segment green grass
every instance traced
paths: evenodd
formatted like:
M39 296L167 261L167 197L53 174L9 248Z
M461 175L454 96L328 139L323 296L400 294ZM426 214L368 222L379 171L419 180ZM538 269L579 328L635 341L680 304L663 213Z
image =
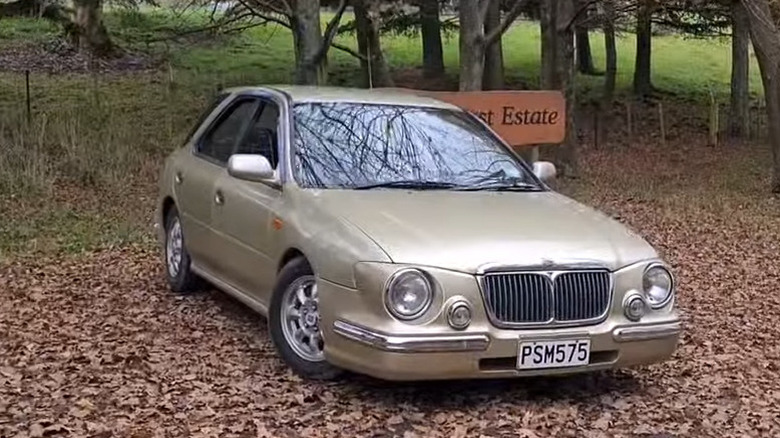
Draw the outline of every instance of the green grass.
M101 214L97 212L85 212L70 208L56 208L43 209L42 211L23 220L13 220L0 222L0 262L13 255L36 253L50 253L54 252L75 253L87 251L97 247L120 246L130 243L151 243L151 235L136 223L108 214Z
M278 25L257 27L232 36L190 36L186 42L145 42L167 36L174 29L191 29L205 22L203 11L176 16L166 10L146 8L137 11L109 10L105 21L118 44L131 51L143 51L166 59L158 72L123 75L50 75L35 73L31 74L32 125L25 125L24 77L20 74L0 73L0 215L0 259L10 254L44 251L78 252L105 245L150 241L150 222L156 178L162 158L180 142L205 102L217 89L234 85L290 82L293 71L293 51L290 33ZM655 86L680 98L704 102L712 89L724 103L729 93L730 49L728 40L696 40L673 36L659 36L653 40L653 79ZM535 23L521 22L511 28L503 39L506 73L510 84L538 85L540 50L539 26ZM0 21L0 46L45 42L59 36L59 30L46 21L27 19L4 19ZM395 72L418 68L422 58L420 39L387 35L382 41L390 66ZM329 55L330 83L337 85L356 85L359 63L352 56L333 49ZM628 94L633 73L634 37L626 34L619 39L618 92ZM455 35L445 38L446 84L457 84L458 60L458 39ZM581 96L598 96L604 77L579 76L577 82ZM594 31L591 41L597 67L603 70L603 35ZM756 94L760 93L760 78L754 61L751 72L751 89ZM354 35L341 35L336 41L355 48Z
M710 91L715 92L721 100L728 97L731 65L731 48L728 39L696 39L664 34L653 39L652 77L655 86L682 98L703 101L708 100ZM196 72L270 83L289 81L293 60L292 42L289 32L277 25L248 30L226 47L219 46L195 48L178 51L174 54L175 65ZM510 83L522 82L532 87L538 87L540 63L540 33L538 23L520 22L508 31L503 40L506 73ZM420 39L387 35L382 41L386 57L394 70L419 67L422 55ZM618 40L618 90L627 95L632 85L635 52L635 39L633 35L621 35ZM337 72L336 83L347 83L355 78L356 61L348 55L333 49L330 53L331 68ZM445 40L444 55L447 74L454 80L457 75L459 59L458 39L455 35ZM604 39L600 32L593 32L590 37L596 67L603 71L605 66ZM604 78L579 75L578 85L582 94L599 93ZM758 97L762 92L757 62L752 58L751 71L751 92ZM337 36L338 42L355 47L354 36Z
M48 21L29 18L15 18L11 19L5 18L0 20L0 47L9 42L18 42L22 41L27 42L39 42L47 40L58 33L59 29L52 23Z

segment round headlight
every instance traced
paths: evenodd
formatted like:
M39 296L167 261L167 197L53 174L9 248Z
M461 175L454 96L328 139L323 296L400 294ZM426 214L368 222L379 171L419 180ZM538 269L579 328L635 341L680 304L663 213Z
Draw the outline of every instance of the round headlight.
M653 265L646 270L643 277L643 290L650 306L655 309L661 308L667 304L672 296L674 284L672 276L670 272L662 266L658 265Z
M385 296L385 304L389 312L399 319L408 320L416 318L426 311L431 304L433 296L432 286L427 276L419 270L413 269L406 269L400 271L393 275L388 284Z

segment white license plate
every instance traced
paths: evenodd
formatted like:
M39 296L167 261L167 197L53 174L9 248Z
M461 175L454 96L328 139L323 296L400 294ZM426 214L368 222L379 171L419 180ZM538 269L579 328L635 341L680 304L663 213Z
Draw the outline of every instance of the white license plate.
M586 339L578 340L566 340L526 342L520 342L518 352L518 356L517 369L523 369L558 368L580 366L589 364L590 346L590 340Z

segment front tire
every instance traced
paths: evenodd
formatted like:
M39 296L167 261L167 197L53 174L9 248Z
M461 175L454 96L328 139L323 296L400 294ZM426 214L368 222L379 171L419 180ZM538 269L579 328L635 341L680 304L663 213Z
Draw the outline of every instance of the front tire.
M323 350L324 346L320 327L319 302L316 279L309 264L303 257L292 260L282 268L274 290L269 311L269 329L273 343L284 361L295 373L307 379L316 380L333 380L343 372L325 361Z
M165 218L165 235L164 256L166 276L170 289L177 293L190 293L196 291L201 285L200 279L191 269L191 259L185 245L183 232L179 213L174 205L167 214Z

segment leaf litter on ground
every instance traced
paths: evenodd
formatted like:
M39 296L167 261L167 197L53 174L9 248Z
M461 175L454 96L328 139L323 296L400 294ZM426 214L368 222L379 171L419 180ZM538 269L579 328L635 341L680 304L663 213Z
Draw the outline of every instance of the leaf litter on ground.
M76 256L11 260L0 267L0 437L47 436L137 436L307 437L311 436L486 437L576 437L779 436L780 428L780 265L777 261L780 238L780 202L766 193L765 178L743 179L738 166L748 166L766 174L767 164L759 153L745 159L744 150L686 146L686 158L639 143L630 149L585 151L582 180L563 183L561 189L629 225L656 246L672 264L679 280L678 304L686 327L677 353L667 362L642 368L565 377L453 382L393 383L353 375L334 383L308 383L293 375L274 353L263 319L223 294L212 290L185 297L174 296L166 289L158 251L142 247L118 247Z

